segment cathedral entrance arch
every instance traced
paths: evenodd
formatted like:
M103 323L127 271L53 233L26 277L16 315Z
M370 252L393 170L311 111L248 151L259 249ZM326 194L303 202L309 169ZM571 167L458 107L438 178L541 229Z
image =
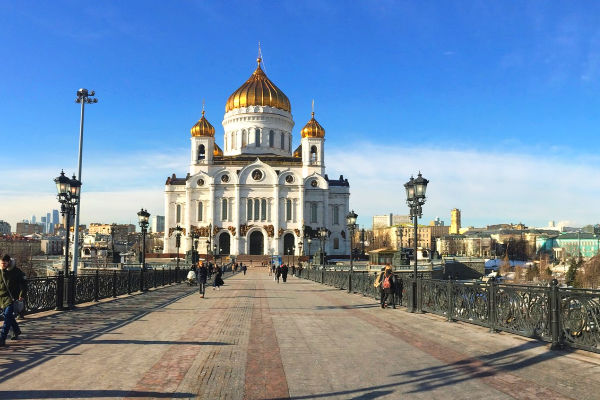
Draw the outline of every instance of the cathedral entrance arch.
M294 235L290 233L288 233L284 235L283 240L283 245L284 255L288 255L293 254L296 252L294 250L295 246L295 242Z
M259 231L255 231L250 234L249 239L249 255L264 255L264 236L262 232Z
M218 251L220 255L229 255L230 253L230 235L227 233L221 233L219 237L218 243L219 247Z

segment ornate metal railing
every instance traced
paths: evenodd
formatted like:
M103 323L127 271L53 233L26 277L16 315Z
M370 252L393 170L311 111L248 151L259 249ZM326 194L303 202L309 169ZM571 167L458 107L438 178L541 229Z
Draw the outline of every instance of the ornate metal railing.
M182 282L190 269L164 268L166 269L135 270L121 271L97 270L92 273L65 276L61 271L57 276L41 278L31 278L27 280L26 312L27 314L55 309L59 310L73 305L126 294L138 291L144 291L150 288L168 285Z
M449 281L419 278L417 282L417 302L414 309L443 316L450 320L458 320L487 327L492 331L504 331L519 335L551 342L553 349L566 346L600 353L600 290L591 290L564 288L559 288L555 279L550 286L537 286L498 284L492 281L487 283ZM348 289L348 271L323 271L316 269L304 269L296 275L302 278L311 280L341 289ZM373 286L377 275L364 272L353 272L352 277L352 292L379 299L379 289ZM413 309L412 297L414 279L397 276L398 284L396 290L397 304L405 304L409 309Z

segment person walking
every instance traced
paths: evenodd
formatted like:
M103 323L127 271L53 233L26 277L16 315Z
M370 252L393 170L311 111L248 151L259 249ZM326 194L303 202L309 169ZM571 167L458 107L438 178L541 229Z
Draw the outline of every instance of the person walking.
M275 280L278 284L279 283L282 270L281 266L277 266L275 269Z
M287 281L288 270L288 266L284 264L283 266L282 264L281 271L282 279L284 283Z
M386 308L390 303L394 309L396 308L395 303L394 295L396 287L396 280L390 265L386 265L384 271L380 273L375 282L374 286L379 288L380 292L380 300L381 308Z
M217 268L216 270L214 279L213 284L213 289L214 291L216 287L217 290L220 290L220 285L221 287L224 283L223 279L222 278L222 272L220 268Z
M208 273L208 269L205 263L202 263L198 269L198 281L201 298L205 298L205 290L207 281Z
M2 258L0 268L0 305L4 318L4 323L0 335L0 347L6 346L6 339L11 328L13 332L11 339L16 340L20 336L21 332L20 328L15 318L15 300L23 301L25 294L25 281L24 274L15 264L7 253Z
M242 264L242 270L244 275L246 275L247 270L247 266Z

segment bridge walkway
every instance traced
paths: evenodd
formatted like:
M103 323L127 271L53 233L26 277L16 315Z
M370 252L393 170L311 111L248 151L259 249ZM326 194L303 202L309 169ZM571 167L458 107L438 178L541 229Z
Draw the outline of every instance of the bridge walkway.
M79 398L84 399L149 398L253 399L560 399L600 399L600 355L581 351L548 351L548 344L504 333L490 334L487 329L467 324L447 322L432 314L411 314L402 309L382 309L370 299L292 277L285 283L275 283L265 269L258 268L229 278L219 292L208 289L206 298L202 299L193 287L178 285L80 307L74 311L45 313L28 317L22 324L23 335L20 341L8 341L9 347L0 349L0 398L15 399Z

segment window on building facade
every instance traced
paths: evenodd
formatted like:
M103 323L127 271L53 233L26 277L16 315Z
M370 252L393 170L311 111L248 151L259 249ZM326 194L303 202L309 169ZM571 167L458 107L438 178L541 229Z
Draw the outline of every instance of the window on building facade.
M262 199L261 202L261 221L266 221L267 207L266 199Z
M260 216L260 200L258 199L254 199L254 220L259 220Z
M288 138L288 150L291 151L292 145L292 140L290 135Z
M228 204L227 199L222 199L222 208L221 212L222 214L221 219L224 221L226 221L228 217Z
M247 202L247 218L248 220L252 220L253 218L253 201L252 199L248 199Z
M197 219L198 221L202 221L203 219L203 204L202 202L198 202L197 215Z
M310 162L312 163L316 163L317 161L317 148L316 146L312 146L310 150Z
M333 248L335 249L339 249L339 238L334 238L333 241Z
M198 147L198 153L197 160L201 160L205 159L205 155L206 151L205 150L205 146L202 144L201 143Z
M292 221L292 202L289 198L287 201L286 199L286 221Z
M256 147L260 147L260 131L261 130L257 129L255 131L255 145Z
M247 134L246 130L242 130L242 147L246 147L247 145L248 137L247 139Z
M224 147L227 152L228 149L228 136L229 135L225 134L224 141Z
M274 147L274 138L275 134L274 131L271 130L269 133L269 147Z
M280 134L280 143L281 149L285 150L284 139L284 134L282 131Z
M181 209L181 205L178 204L176 207L176 221L178 224L181 223L181 213L182 215Z
M317 203L311 203L311 223L317 223Z
M339 206L337 205L336 204L333 208L333 223L334 225L338 225L339 223Z

